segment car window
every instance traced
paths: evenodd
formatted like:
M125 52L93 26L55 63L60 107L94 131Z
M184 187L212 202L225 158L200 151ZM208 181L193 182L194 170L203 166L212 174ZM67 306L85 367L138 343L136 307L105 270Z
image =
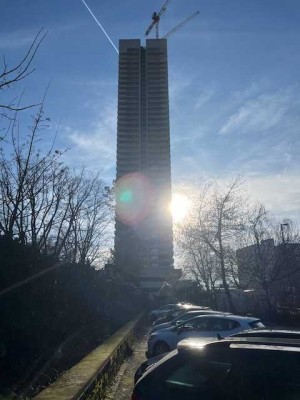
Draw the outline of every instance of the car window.
M163 306L158 309L162 311L166 310L169 310L173 307L171 306Z
M200 319L195 319L193 322L193 326L194 330L199 331L209 331L210 329L209 323L209 319L207 318L198 318Z
M187 314L182 315L176 322L179 323L181 323L190 319L194 317L192 316L196 316L197 315L187 313Z
M210 330L213 331L221 331L232 330L237 328L240 326L239 322L235 321L236 320L231 320L223 318L211 318L210 321Z
M204 358L200 360L194 359L190 359L185 362L178 365L169 375L164 378L164 385L165 399L182 400L186 395L188 400L211 400L221 398L223 382L226 378L231 367L231 363L220 362Z

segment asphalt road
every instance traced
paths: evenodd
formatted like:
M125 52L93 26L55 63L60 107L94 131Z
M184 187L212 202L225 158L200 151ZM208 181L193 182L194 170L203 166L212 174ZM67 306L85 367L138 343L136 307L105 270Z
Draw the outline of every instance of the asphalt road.
M151 328L148 326L142 328L138 334L136 340L133 345L133 352L131 356L123 363L118 373L112 386L108 389L107 394L104 400L130 400L134 385L133 381L135 372L142 362L146 360L145 354L147 347L147 341L149 333Z

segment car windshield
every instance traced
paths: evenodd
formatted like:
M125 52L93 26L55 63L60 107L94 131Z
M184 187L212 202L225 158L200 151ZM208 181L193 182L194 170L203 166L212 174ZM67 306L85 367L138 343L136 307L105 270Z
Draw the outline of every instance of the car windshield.
M257 321L250 322L249 324L251 327L252 328L265 328L265 326L261 321L257 320Z
M159 310L164 311L170 310L175 307L171 305L165 305L167 306L163 306L159 308Z
M124 0L13 0L2 0L0 13L0 398L33 398L42 390L60 386L62 378L73 376L70 370L79 364L99 346L108 346L112 352L105 361L98 358L95 367L109 365L112 371L101 372L88 368L84 379L78 378L78 397L104 397L81 387L99 388L98 375L112 376L128 351L128 344L110 345L120 334L126 343L140 315L149 323L149 332L164 322L165 335L175 336L176 326L181 326L194 316L180 314L192 310L213 310L243 317L240 328L232 324L231 332L268 326L299 330L300 311L300 0ZM174 348L174 342L148 346L145 333L141 354ZM214 338L221 325L215 323ZM77 387L68 381L67 388Z
M198 316L196 315L201 315L201 312L200 314L196 313L187 313L174 321L173 324L175 325L179 325L185 321L186 321L193 318L194 317Z
M252 328L263 328L266 326L259 320L255 320L257 321L253 321L249 323L249 326Z

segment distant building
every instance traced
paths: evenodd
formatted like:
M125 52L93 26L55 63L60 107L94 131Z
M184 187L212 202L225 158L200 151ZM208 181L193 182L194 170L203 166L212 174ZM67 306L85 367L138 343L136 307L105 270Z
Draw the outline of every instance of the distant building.
M168 208L171 201L170 131L169 126L168 71L167 41L163 39L148 39L144 48L139 39L132 40L120 40L119 47L118 123L117 134L117 191L116 206L117 210L115 228L115 256L116 264L127 269L129 273L138 274L138 282L140 287L152 291L158 290L173 271L173 245L172 222L171 214Z
M265 292L267 286L268 288L272 305L273 307L295 307L300 305L300 244L296 243L282 243L276 246L273 239L267 239L258 244L251 245L237 250L238 272L240 284L250 296L255 297L261 304L265 299Z
M260 284L260 275L261 277L263 272L266 277L271 273L274 268L275 256L275 244L273 239L268 239L262 241L259 246L255 244L238 249L236 252L238 264L238 274L240 285L244 288L257 288ZM259 266L261 262L263 265Z

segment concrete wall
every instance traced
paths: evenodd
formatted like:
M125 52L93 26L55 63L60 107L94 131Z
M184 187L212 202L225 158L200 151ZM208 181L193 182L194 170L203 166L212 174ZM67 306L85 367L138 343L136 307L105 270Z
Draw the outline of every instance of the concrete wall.
M77 364L65 373L52 384L33 398L39 400L81 400L85 399L90 400L94 400L103 398L105 392L121 365L125 358L130 352L135 332L142 320L142 314L134 320L128 323L120 329L106 341L95 349Z

